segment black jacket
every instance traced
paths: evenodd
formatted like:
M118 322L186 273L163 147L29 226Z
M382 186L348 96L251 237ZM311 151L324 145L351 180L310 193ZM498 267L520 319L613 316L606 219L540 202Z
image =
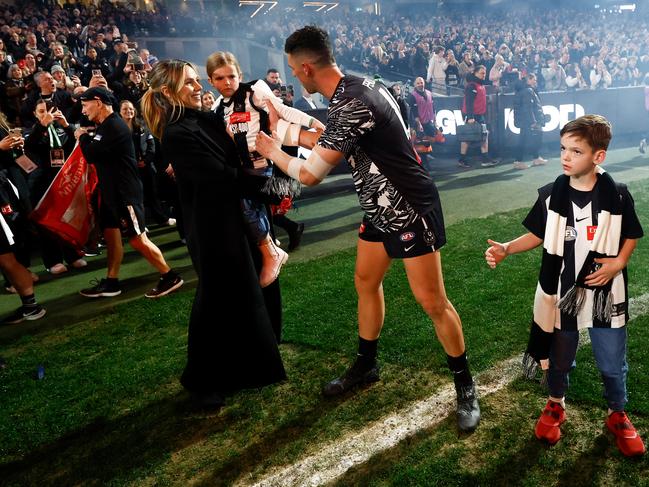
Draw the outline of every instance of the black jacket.
M514 121L517 127L522 128L530 128L534 126L541 128L544 124L544 118L543 109L538 95L535 89L527 84L525 80L521 80L515 85L514 110Z
M178 121L167 126L161 138L161 144L164 157L174 168L185 224L187 246L198 277L198 285L190 318L188 340L188 361L181 379L183 386L193 392L224 392L270 384L285 379L285 373L277 345L281 323L281 304L277 282L261 291L241 209L241 180L243 176L234 143L226 133L223 119L214 113L186 109L183 115Z
M33 205L35 206L44 194L52 181L61 168L50 166L50 139L47 128L37 122L32 128L29 134L25 139L25 152L39 167L27 176L30 190L30 197ZM54 126L64 151L64 155L66 160L74 148L76 141L74 135L74 129L70 124L66 129L60 126L55 121Z
M84 134L78 139L84 156L88 162L95 165L97 173L102 203L114 208L135 204L143 204L143 189L137 170L134 147L131 132L126 124L117 114L113 113L104 120L97 128L94 135Z

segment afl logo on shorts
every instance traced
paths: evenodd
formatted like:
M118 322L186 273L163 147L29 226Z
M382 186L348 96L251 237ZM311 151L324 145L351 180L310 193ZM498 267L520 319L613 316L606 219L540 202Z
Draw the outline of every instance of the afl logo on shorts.
M402 242L407 242L411 240L415 237L415 233L410 231L409 231L401 234L400 237L399 237Z
M359 234L360 234L364 233L366 228L364 223L361 223L359 229Z

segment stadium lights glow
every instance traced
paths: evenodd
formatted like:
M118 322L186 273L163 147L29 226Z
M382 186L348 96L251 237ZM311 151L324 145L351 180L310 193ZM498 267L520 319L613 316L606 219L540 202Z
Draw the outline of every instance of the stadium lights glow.
M624 4L619 6L619 10L622 11L626 11L626 10L634 12L636 8L636 4Z
M315 10L318 12L325 10L326 13L337 7L340 4L337 2L315 1L304 1L303 4L304 7L319 7Z
M272 0L239 0L239 7L246 6L257 6L257 8L250 16L251 19L260 11L266 6L268 6L268 11L272 10L278 3L278 1Z

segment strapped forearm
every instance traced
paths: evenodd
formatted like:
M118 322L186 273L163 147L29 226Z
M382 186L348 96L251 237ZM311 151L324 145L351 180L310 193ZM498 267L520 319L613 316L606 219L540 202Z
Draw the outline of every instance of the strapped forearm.
M326 162L316 150L313 150L307 160L296 157L292 157L278 148L273 151L271 159L277 167L289 176L308 186L318 185L335 166Z

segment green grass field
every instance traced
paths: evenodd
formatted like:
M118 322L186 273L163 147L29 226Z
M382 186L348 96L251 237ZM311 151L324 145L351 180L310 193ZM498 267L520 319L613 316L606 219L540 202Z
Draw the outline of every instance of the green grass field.
M193 292L190 288L155 302L135 298L155 278L138 267L128 268L133 277L125 300L114 306L109 300L88 302L73 295L86 276L71 276L68 281L51 280L38 287L52 316L48 321L2 331L0 353L8 365L0 373L0 485L211 485L252 484L277 468L297 461L449 385L445 357L430 324L410 294L402 265L396 261L385 280L387 315L379 352L383 380L369 388L332 401L320 395L322 385L344 370L356 354L356 302L352 276L355 251L349 248L358 219L352 195L341 192L335 205L306 196L296 217L310 224L304 247L292 257L281 276L285 314L284 341L280 348L289 377L284 383L231 396L221 411L209 415L193 409L177 380L185 361L186 325ZM649 459L624 459L603 427L605 408L597 371L588 346L581 348L568 399L568 419L561 442L552 449L539 443L533 436L534 423L546 399L539 385L519 379L500 391L482 399L483 420L475 434L459 435L452 416L432 428L424 429L339 476L335 485L540 485L649 485ZM513 257L493 272L483 262L487 236L506 241L522 232L521 221L535 196L534 189L554 175L557 167L519 173L479 171L439 177L448 223L448 243L443 252L447 292L462 317L473 372L487 371L498 362L521 353L525 345L540 255L539 251ZM649 316L641 314L630 323L628 411L644 438L649 440ZM649 172L623 151L610 167L615 178L629 183L642 223L649 229ZM642 240L629 266L631 297L649 293L649 244ZM178 267L187 266L182 249L170 243L165 249ZM38 364L45 365L45 379L38 381L32 377ZM492 190L481 200L472 191ZM2 310L16 305L3 298ZM142 266L135 258L126 266Z

